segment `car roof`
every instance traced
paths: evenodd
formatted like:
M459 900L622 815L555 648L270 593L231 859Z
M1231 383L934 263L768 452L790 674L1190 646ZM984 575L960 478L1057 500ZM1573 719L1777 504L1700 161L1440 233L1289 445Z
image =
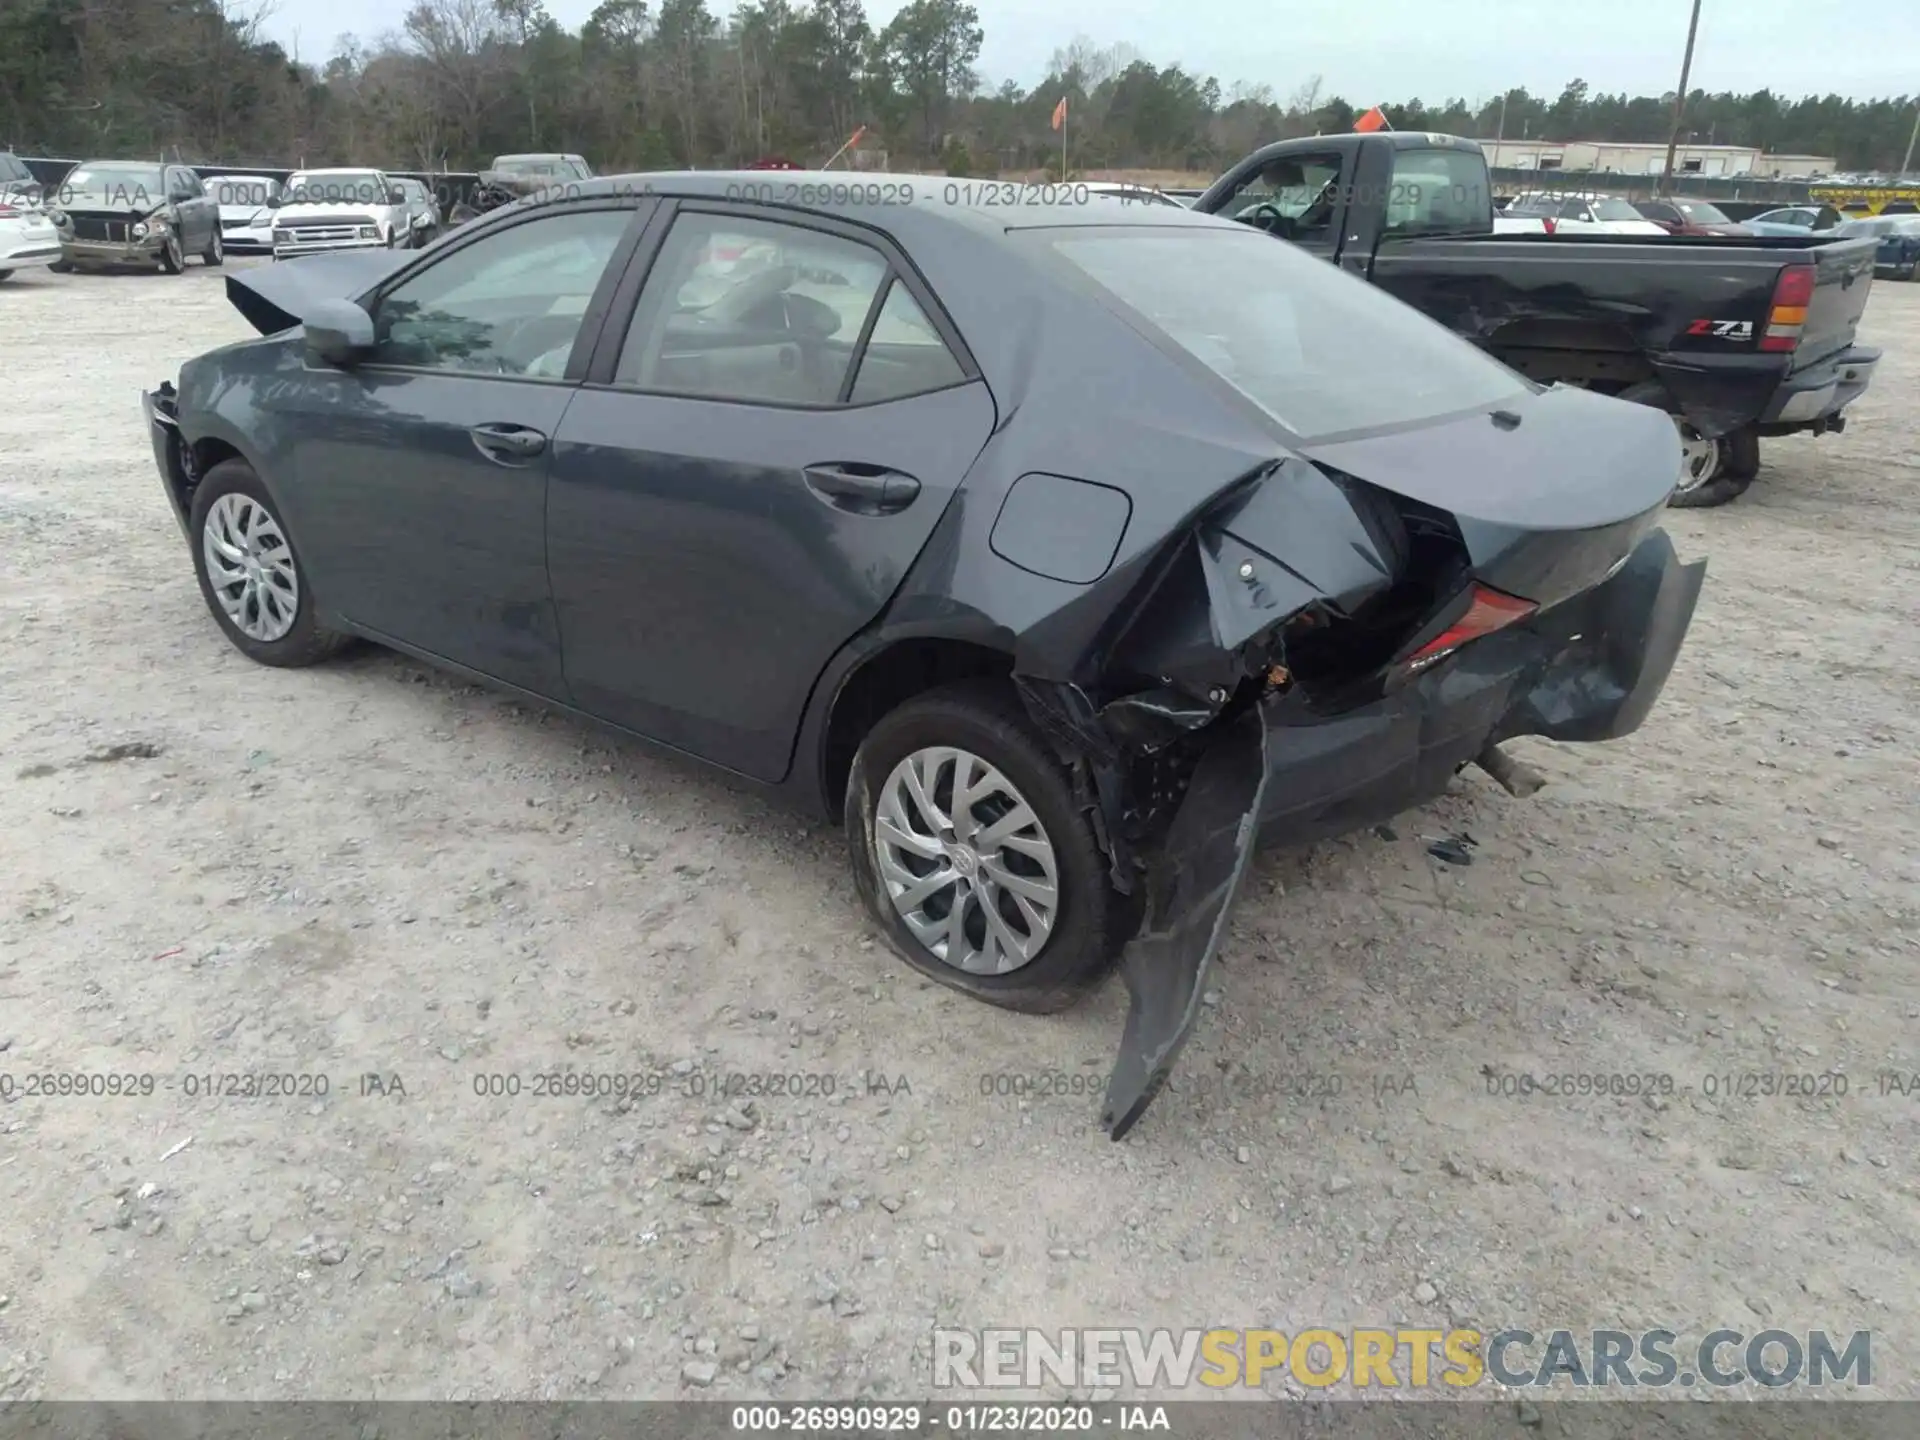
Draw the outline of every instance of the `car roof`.
M743 202L773 211L812 213L858 223L902 235L932 227L955 226L986 236L1042 227L1182 226L1238 231L1244 228L1230 219L1201 214L1182 205L1087 205L1081 197L1091 186L962 179L912 174L836 171L740 171L640 172L599 177L566 185L565 195L583 200L603 196L656 194L675 198ZM521 207L543 203L538 193L515 203Z
M368 165L355 167L335 167L304 169L298 169L290 173L312 176L316 175L381 173L380 167Z

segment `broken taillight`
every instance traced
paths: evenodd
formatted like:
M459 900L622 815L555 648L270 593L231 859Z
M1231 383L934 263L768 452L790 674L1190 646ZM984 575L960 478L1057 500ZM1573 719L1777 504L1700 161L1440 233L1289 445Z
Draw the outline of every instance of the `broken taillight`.
M1816 286L1816 269L1811 263L1784 267L1776 283L1766 329L1759 343L1759 349L1768 352L1792 352L1799 344L1807 314Z
M1472 641L1499 630L1527 617L1537 608L1533 602L1509 595L1476 582L1472 587L1469 603L1465 613L1438 636L1411 654L1404 663L1410 668L1419 668Z

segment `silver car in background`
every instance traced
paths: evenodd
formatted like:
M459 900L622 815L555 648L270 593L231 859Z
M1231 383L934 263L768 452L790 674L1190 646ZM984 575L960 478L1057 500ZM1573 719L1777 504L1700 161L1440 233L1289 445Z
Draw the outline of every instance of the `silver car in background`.
M283 197L284 188L279 180L270 177L241 174L222 174L203 177L203 185L218 206L224 247L230 253L270 254L273 247L274 209Z
M409 217L407 248L421 249L440 233L443 223L441 208L434 193L423 181L408 177L393 177L395 185L404 193Z

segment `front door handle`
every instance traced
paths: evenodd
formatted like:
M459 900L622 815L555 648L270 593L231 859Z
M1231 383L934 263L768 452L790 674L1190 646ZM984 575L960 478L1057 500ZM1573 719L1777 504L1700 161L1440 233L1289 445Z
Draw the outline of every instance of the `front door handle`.
M548 437L540 431L519 425L497 423L474 426L469 432L475 446L490 459L500 463L511 464L539 456L546 448Z
M912 476L884 467L854 462L811 465L804 471L809 487L825 502L838 508L865 515L896 514L912 503L920 491L920 482Z

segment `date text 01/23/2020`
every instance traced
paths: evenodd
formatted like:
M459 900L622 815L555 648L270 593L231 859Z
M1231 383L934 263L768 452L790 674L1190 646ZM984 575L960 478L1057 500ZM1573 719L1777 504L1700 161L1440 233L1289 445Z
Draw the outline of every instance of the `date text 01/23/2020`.
M799 1403L733 1406L729 1415L729 1430L742 1433L779 1433L883 1435L973 1434L985 1431L1040 1434L1089 1433L1104 1430L1172 1430L1165 1406L1152 1404L1105 1404L1101 1405L988 1403L952 1405Z

